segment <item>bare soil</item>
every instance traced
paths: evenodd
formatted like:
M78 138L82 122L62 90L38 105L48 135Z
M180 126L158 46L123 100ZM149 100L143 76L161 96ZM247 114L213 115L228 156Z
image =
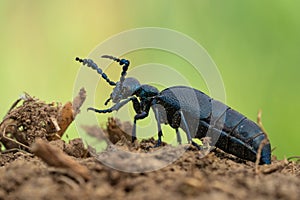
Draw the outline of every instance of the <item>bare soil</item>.
M64 133L57 134L62 123L60 111L63 106L53 107L55 104L44 104L39 101L32 101L34 106L38 105L36 109L23 110L24 106L29 106L28 98L21 106L11 109L1 124L1 143L7 148L2 150L0 157L0 199L131 199L254 199L300 199L300 166L297 161L285 160L278 160L273 156L271 165L256 166L253 162L242 160L216 149L212 151L205 157L201 157L199 151L191 147L186 150L178 159L161 169L149 172L133 173L122 172L106 166L88 152L79 138L66 142L58 138ZM107 130L102 130L97 127L85 127L87 131L100 138L99 133L104 133L111 142L110 147L105 151L105 155L111 158L118 157L119 165L128 166L139 169L139 160L132 161L123 156L121 151L115 149L145 153L166 148L165 156L155 157L148 161L153 164L163 162L175 155L179 147L174 147L164 143L160 148L148 148L155 145L155 140L151 138L134 144L130 143L130 138L123 134L123 129L131 126L127 123L120 123L113 119L109 119ZM43 123L37 123L40 117L28 122L29 118L40 116L42 112ZM22 110L17 117L10 118L16 110ZM75 109L73 101L73 111L78 109L81 104Z

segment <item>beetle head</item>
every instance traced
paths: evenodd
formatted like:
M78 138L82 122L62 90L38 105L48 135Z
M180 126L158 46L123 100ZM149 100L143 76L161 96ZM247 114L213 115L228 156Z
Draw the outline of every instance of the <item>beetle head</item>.
M120 100L128 98L128 97L133 95L133 94L140 86L140 84L138 80L134 78L124 78L126 77L128 68L130 63L129 60L124 59L120 59L116 57L108 55L103 55L102 58L107 58L119 63L122 67L121 78L120 76L120 81L116 83L115 82L110 80L107 75L103 72L101 68L98 67L96 63L92 62L94 61L90 59L83 59L76 57L76 61L83 63L83 65L86 65L97 71L102 77L104 79L112 86L116 86L115 87L110 95L110 98L106 100L105 104L106 106L111 99L113 103L117 103L121 101Z
M127 78L121 83L122 82L117 82L115 88L114 87L112 94L111 92L110 99L114 102L112 103L117 103L121 101L119 100L126 99L131 96L132 96L135 91L140 87L140 84L138 80L134 78L130 77L128 78Z

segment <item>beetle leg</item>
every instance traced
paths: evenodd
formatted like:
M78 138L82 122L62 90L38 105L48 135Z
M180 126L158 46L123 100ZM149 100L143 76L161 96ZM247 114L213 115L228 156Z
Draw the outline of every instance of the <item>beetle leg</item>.
M98 113L110 113L114 111L117 111L118 110L129 102L132 101L134 102L137 101L136 97L131 97L127 99L125 99L125 100L118 103L112 106L111 108L102 110L90 107L87 109L88 111L91 110Z
M136 113L140 113L141 111L141 107L140 103L137 98L133 98L135 99L132 99L133 107Z
M157 144L153 147L157 147L161 146L162 141L161 137L162 139L163 133L162 135L162 130L159 130L158 133L158 139Z
M134 122L132 130L132 143L135 143L133 142L137 139L136 136L136 120L134 120Z
M133 106L135 110L138 114L136 114L134 118L134 122L132 132L132 141L133 143L136 139L136 120L141 119L142 119L148 116L148 112L142 111L144 112L140 112L140 104L136 97L133 96L118 103L112 106L111 108L102 110L90 107L86 110L91 110L98 113L110 113L114 111L117 111L122 107L131 101L133 102Z
M192 139L189 128L188 127L187 123L183 114L182 111L179 111L181 118L181 120L184 126L186 131L185 130L187 137L187 138L189 144L192 140Z
M160 121L161 121L158 109L156 106L154 109L155 117L157 122L158 132L158 139L157 144L153 147L159 147L161 145L163 133L162 132L161 125Z
M188 143L190 143L194 146L200 150L204 149L203 148L195 142L192 140L191 134L186 121L184 116L182 112L183 111L179 111L180 115L181 115L181 119L185 128L188 141Z
M132 142L133 142L137 139L136 136L136 121L140 119L143 119L148 116L148 112L144 111L140 113L135 115L134 120L134 122L132 132Z
M106 106L109 102L110 100L111 102L111 97L107 99L104 104Z
M180 133L178 128L176 128L176 135L178 144L182 144L182 141Z
M203 147L198 144L192 140L191 143L191 144L197 148L199 150L203 150Z

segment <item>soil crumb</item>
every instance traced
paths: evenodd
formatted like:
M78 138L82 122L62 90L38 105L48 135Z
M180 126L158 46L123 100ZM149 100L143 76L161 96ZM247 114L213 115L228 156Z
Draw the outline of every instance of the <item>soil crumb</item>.
M85 100L86 94L84 88L82 88L72 102L68 102L64 105L58 102L47 103L29 95L30 94L25 93L18 99L14 102L6 115L0 125L0 141L6 151L15 150L23 150L28 151L37 138L39 138L48 141L56 140L61 138L68 127L80 111L81 106ZM21 101L23 103L18 106Z
M90 178L86 179L66 168L50 166L36 156L28 152L19 151L2 153L0 157L0 199L132 199L234 199L300 199L300 166L298 161L278 160L273 156L271 165L265 165L259 166L259 170L255 171L255 163L242 160L216 149L204 156L200 156L199 151L187 145L184 152L179 156L176 154L183 148L179 146L171 146L165 143L160 148L152 148L157 142L152 138L131 144L129 136L123 134L132 128L130 124L121 122L110 118L105 131L97 127L84 127L88 134L96 139L105 141L108 145L102 153L93 155L93 148L88 155L81 139L77 139L67 142L60 140L51 141L49 144L58 148L72 159L88 169ZM100 160L106 156L110 160L118 160L117 166L128 166L124 169L135 169L139 171L142 162L146 162L149 166L156 166L164 162L169 163L162 168L153 171L130 173L113 169ZM135 159L127 156L124 152L147 155L157 151L163 151L163 153L144 160L140 157ZM174 155L178 157L170 163Z

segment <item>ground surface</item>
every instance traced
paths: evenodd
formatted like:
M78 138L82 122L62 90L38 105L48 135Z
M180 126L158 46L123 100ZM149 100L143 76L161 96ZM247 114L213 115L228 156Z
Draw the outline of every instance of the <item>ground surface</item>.
M199 158L199 153L193 149L188 150L177 160L173 163L159 170L146 173L128 173L115 170L104 165L93 157L80 158L86 155L80 140L77 139L68 144L61 142L54 142L54 145L59 146L68 154L74 157L76 161L87 167L90 173L90 180L85 180L80 176L67 169L49 166L36 156L28 153L19 152L2 154L0 158L1 165L0 172L0 199L119 199L193 199L197 196L206 199L300 199L300 166L292 162L288 163L274 160L272 166L263 166L259 168L260 172L255 174L255 167L253 163L242 161L219 151L212 152L204 158ZM138 148L143 148L148 145L153 145L153 140L141 142ZM128 162L125 156L120 164L129 165L137 168L140 166ZM177 149L174 147L169 147L171 151ZM159 157L154 162L160 162ZM107 152L115 154L118 152Z
M18 143L12 145L13 141L2 137L2 141L10 151L2 151L0 155L0 199L128 199L193 199L201 197L201 199L300 199L300 165L294 162L285 160L279 161L274 158L271 165L257 167L253 162L241 160L218 150L214 150L203 158L200 152L191 147L181 153L181 146L173 147L166 144L159 148L148 148L155 145L155 140L151 139L142 141L134 145L130 144L130 137L123 135L123 129L130 128L128 124L119 124L110 118L107 130L103 132L98 127L85 127L88 133L100 139L104 135L112 142L105 152L98 155L97 159L86 151L80 139L71 140L67 143L57 138L49 142L49 137L41 137L47 129L32 127L33 130L38 130L38 137L42 138L44 142L34 142L34 136L30 135L28 142L23 146ZM18 127L9 131L15 134L14 139L20 142L24 141L27 137L22 137L18 140L18 136L31 133L25 123L20 129L20 119L11 118L1 125L13 125ZM175 161L158 170L148 172L128 173L113 169L98 161L105 157L109 161L114 161L117 166L127 170L148 171L162 163L168 163L176 157ZM164 153L144 160L143 156L160 150L163 149ZM51 111L50 122L55 125L57 112ZM129 158L123 152L132 152L142 156ZM2 136L8 129L2 128ZM33 143L29 150L25 147ZM16 146L23 150L15 150ZM48 120L45 114L44 122ZM40 125L35 119L35 124ZM30 108L28 112L34 112ZM42 123L43 127L48 123ZM13 112L7 115L12 116ZM57 120L59 125L61 120Z

